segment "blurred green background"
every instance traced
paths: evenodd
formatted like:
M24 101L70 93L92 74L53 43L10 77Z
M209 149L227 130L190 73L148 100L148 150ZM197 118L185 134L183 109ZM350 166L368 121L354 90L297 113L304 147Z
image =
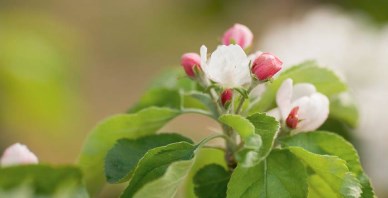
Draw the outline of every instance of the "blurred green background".
M388 0L349 0L345 1L327 0L265 0L261 1L247 0L238 1L226 0L175 0L153 1L149 0L137 1L99 1L75 0L59 1L37 0L33 1L11 0L0 0L0 151L14 142L26 143L38 156L43 163L73 163L87 134L100 120L110 115L123 112L135 102L153 79L167 67L178 66L181 54L190 51L197 52L203 43L214 49L224 31L235 23L242 23L251 28L255 35L255 47L260 49L261 43L265 43L270 28L279 23L287 24L296 22L312 11L323 6L351 16L357 15L354 21L359 21L361 16L364 24L373 31L384 31L388 20ZM380 197L388 196L387 191L388 179L379 177L379 172L384 171L379 164L388 165L387 158L383 151L375 155L382 157L367 158L368 153L382 150L378 148L361 151L363 161ZM213 123L195 116L187 116L174 121L166 127L175 131L184 131L197 137L203 135ZM369 148L369 143L381 138L388 140L387 128L380 128L386 135L376 136L365 142L361 141L359 148ZM281 42L267 49L276 51L275 48L288 49ZM387 45L378 56L388 55ZM383 34L376 41L387 40L388 34ZM363 83L355 80L351 87L357 89L358 83ZM105 193L105 197L116 197L110 193ZM320 40L320 35L316 35L316 39ZM332 46L341 50L341 46ZM378 67L376 64L367 67ZM375 82L370 81L372 88ZM383 149L388 152L386 145ZM362 102L358 101L362 109ZM370 120L370 124L377 120ZM367 76L366 81L372 77ZM377 109L379 104L374 104Z

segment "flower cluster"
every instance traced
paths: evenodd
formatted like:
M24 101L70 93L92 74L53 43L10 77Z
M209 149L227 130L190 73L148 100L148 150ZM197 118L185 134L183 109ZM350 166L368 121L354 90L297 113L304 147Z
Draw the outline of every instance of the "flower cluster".
M196 81L206 88L216 85L221 88L218 94L213 95L213 98L218 99L220 105L225 108L226 112L234 112L239 113L242 107L240 105L235 109L230 109L228 104L233 103L234 93L238 90L246 90L248 93L257 86L267 83L282 69L283 62L276 56L270 53L258 51L248 55L246 52L252 47L253 35L249 28L240 24L236 24L223 34L222 42L209 57L207 48L204 44L200 48L200 55L192 52L184 54L181 59L181 63L188 77ZM278 108L269 111L268 114L274 117L281 122L283 127L294 132L308 131L312 131L316 129L324 123L328 116L329 110L329 101L326 96L316 91L314 85L307 83L292 85L292 79L286 79L278 90L276 101ZM242 105L245 99L240 99Z
M252 198L268 194L272 197L365 197L362 195L375 196L368 178L362 170L359 158L354 148L343 138L329 131L323 130L337 121L344 124L349 121L349 116L353 111L344 113L348 108L334 99L346 90L346 86L334 73L311 62L303 63L278 75L283 66L282 60L270 53L258 51L250 54L254 34L246 26L236 24L224 33L221 44L211 54L205 45L200 47L200 53L185 53L181 59L181 64L188 78L176 78L176 72L171 72L167 78L163 75L163 80L169 83L154 87L126 114L112 116L101 123L91 132L84 145L77 163L78 167L53 167L45 165L25 165L38 163L37 157L25 146L17 143L6 149L0 160L0 181L6 181L6 186L0 182L0 197L4 197L2 188L18 192L8 184L14 183L15 187L22 186L25 192L25 184L37 193L36 197L51 197L50 194L38 194L44 189L53 189L50 193L67 192L63 197L89 197L86 193L86 188L92 198L96 196L107 181L112 184L125 182L128 184L121 197L141 198L146 197L175 197L179 190L183 197L227 197L243 197ZM178 116L187 113L195 113L207 116L220 124L220 130L198 142L176 133L164 133L160 130L165 124ZM206 144L217 138L223 138L225 145L216 147ZM332 102L331 119L326 122L329 114L329 97ZM310 191L310 189L319 189L325 185L325 192ZM65 184L71 184L71 188ZM22 165L14 167L7 166Z

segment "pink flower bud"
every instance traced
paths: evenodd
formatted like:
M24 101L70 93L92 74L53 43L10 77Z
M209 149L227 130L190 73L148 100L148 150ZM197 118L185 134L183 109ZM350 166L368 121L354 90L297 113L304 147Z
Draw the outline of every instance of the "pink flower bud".
M299 120L298 116L299 106L297 106L293 108L288 116L286 120L286 123L287 127L292 128L290 129L295 129L297 127Z
M200 56L196 53L185 53L181 58L181 64L183 67L187 75L192 78L195 77L194 67L198 67L199 70L200 68L201 60Z
M228 29L224 34L222 40L222 44L227 45L233 44L234 43L241 46L241 48L245 49L245 48L249 47L252 43L253 37L253 35L249 28L243 25L239 24L235 24L235 25Z
M221 102L224 107L228 101L229 102L230 102L232 98L233 94L233 90L231 89L226 89L222 92L221 97Z
M19 143L16 143L7 148L4 152L2 157L0 159L0 165L3 166L7 166L23 164L34 164L38 163L38 159L35 155L35 154L30 151L26 146Z
M256 77L258 79L262 81L267 80L273 77L276 73L282 69L282 61L277 57L269 53L262 53L260 56L255 59L252 65L251 71Z

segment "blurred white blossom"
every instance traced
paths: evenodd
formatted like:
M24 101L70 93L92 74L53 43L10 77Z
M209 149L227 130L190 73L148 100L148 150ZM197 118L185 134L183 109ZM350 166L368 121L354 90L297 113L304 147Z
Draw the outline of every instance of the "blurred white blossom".
M367 171L376 185L377 191L388 184L388 172L384 171L388 166L388 157L384 154L388 153L388 125L384 122L388 117L388 112L386 108L388 105L388 77L388 25L382 26L376 26L367 19L360 15L345 13L331 7L317 9L307 13L304 17L297 19L290 18L283 22L275 25L269 29L263 36L258 47L263 50L271 52L278 55L284 61L284 67L289 67L309 59L317 60L321 64L343 73L343 76L349 84L360 110L360 124L356 133L360 137L362 145L363 161L367 161L366 165Z
M38 163L38 159L35 154L30 151L26 146L19 143L15 143L7 148L0 159L0 165L4 167L8 166L24 164L34 164Z

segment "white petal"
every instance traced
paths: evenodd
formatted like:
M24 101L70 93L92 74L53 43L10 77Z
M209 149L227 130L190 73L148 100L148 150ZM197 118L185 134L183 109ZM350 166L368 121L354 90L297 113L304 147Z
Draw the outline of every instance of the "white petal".
M311 99L312 98L306 96L302 97L293 102L291 106L292 106L292 108L299 106L298 117L300 121L297 126L297 129L293 130L295 132L306 131L305 128L305 126L309 124L311 121L314 112L315 112L314 108L315 110L314 104L311 103Z
M328 116L329 112L329 102L328 98L324 95L320 93L315 93L309 97L303 97L299 99L292 104L292 106L298 106L300 107L298 115L300 120L302 120L298 125L297 129L293 132L302 132L313 131L320 127L326 120Z
M316 92L316 90L315 86L309 83L299 83L293 86L292 101L296 101L295 100L304 96L309 96Z
M33 164L38 163L38 159L35 155L35 154L30 151L26 146L19 143L16 143L7 148L4 152L3 155L0 160L0 165L3 166L8 166L22 164Z
M276 102L279 108L282 118L283 119L285 120L291 110L291 101L293 89L293 83L292 79L286 79L282 84L278 90L276 97Z
M249 83L251 80L249 68L249 61L245 53L241 47L237 45L232 45L226 46L221 44L212 54L207 66L206 67L205 72L210 79L226 87L235 87L242 86Z
M313 115L311 120L309 124L305 126L304 130L311 131L318 129L327 119L329 114L329 102L328 98L324 95L320 93L316 93L311 96L311 101L316 105L314 105L316 108L316 113Z
M207 67L207 47L204 45L202 45L200 49L201 63L201 67L204 69L208 68Z

